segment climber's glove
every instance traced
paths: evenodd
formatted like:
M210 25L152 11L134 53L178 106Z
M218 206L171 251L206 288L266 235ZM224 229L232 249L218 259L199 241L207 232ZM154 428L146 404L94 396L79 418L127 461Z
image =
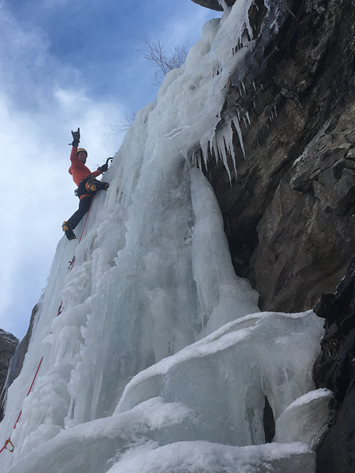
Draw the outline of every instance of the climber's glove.
M107 163L103 165L98 168L102 173L106 172L108 169L108 163Z
M77 147L80 141L80 129L79 127L77 131L71 131L73 138L72 146L76 146Z

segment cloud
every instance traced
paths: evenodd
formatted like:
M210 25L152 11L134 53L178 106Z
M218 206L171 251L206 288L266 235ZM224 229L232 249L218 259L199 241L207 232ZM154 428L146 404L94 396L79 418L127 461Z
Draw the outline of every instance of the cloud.
M1 223L3 231L0 249L1 270L0 275L0 327L22 337L26 331L32 307L37 302L46 283L57 242L62 236L61 223L77 209L78 201L73 192L75 187L68 173L71 131L80 127L82 135L81 145L89 151L88 166L93 169L118 150L123 137L111 133L122 114L137 110L155 99L157 89L151 87L154 72L137 52L140 32L149 37L157 33L169 48L183 43L188 47L200 37L200 28L212 13L187 0L169 5L165 0L153 0L149 3L133 0L128 4L110 0L98 4L95 0L72 2L65 0L34 0L30 2L6 2L0 0L0 156L2 175Z
M80 81L80 73L51 55L48 38L36 28L32 29L17 21L1 4L0 17L1 44L7 43L7 49L2 46L0 57L0 155L2 174L2 196L1 225L3 230L0 257L2 268L0 275L0 327L14 333L19 337L23 336L27 326L32 307L40 297L41 289L45 287L47 278L57 242L62 236L61 223L76 210L78 202L73 192L75 187L68 172L71 135L70 131L80 126L82 133L82 142L89 151L88 165L95 169L97 164L102 164L108 155L113 155L119 147L122 137L109 134L109 123L116 123L123 107L118 103L97 100L88 96L86 84Z

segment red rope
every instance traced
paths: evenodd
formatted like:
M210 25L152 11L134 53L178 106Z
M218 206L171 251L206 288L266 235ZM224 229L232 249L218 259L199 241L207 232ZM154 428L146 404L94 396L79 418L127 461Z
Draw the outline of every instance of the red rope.
M31 385L27 394L26 397L28 397L31 392L37 376L43 360L43 357L42 357L37 368L35 375L32 381ZM9 442L12 444L11 441L11 434L10 436L5 442L3 447L1 448L0 453L5 449L7 449L7 446ZM13 427L13 431L15 429L17 424L21 417L22 413L22 408ZM13 450L14 449L10 450L13 451Z
M33 380L29 390L27 394L27 396L29 395L31 391L33 386L38 373L43 360L43 356L40 361L36 372Z
M28 392L26 397L29 395L32 390L34 384L40 368L43 360L43 357L42 357L37 368L36 372ZM83 236L86 225L89 215L91 207L92 201L91 201L86 217L81 234L79 241L79 243L80 243ZM14 448L14 447L11 441L11 434L10 437L5 441L4 446L0 449L0 453L5 449L7 449L7 445L10 443L11 444L13 448L9 451L13 452ZM16 426L20 419L22 414L22 408L14 425L13 430L17 427ZM69 261L70 265L68 269L72 270L75 262L75 256L74 256L72 261ZM62 311L62 309L63 301L62 301L59 307L57 315L58 317Z
M79 241L79 243L81 242L84 232L86 225L89 215L90 212L93 199L92 199L87 213L85 221L83 227Z
M88 218L91 207L92 201L91 201L86 217L81 234L79 241L79 243L81 242ZM73 269L75 262L76 259L75 254L72 260L73 261L69 261L69 265L68 269L71 271ZM60 315L63 310L63 301L61 301L61 303L58 309L57 317Z

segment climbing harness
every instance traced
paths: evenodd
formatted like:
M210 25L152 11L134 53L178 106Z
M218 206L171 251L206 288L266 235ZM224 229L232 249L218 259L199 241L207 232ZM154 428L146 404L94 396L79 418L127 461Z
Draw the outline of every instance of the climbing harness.
M74 192L75 196L80 197L78 198L83 197L83 193L81 188L85 183L85 187L87 191L95 192L98 190L107 190L110 184L106 183L105 184L105 185L100 186L100 181L96 180L90 173L88 176L81 181L78 188L74 190ZM113 161L113 157L108 157L105 163L105 166L108 166L109 161Z

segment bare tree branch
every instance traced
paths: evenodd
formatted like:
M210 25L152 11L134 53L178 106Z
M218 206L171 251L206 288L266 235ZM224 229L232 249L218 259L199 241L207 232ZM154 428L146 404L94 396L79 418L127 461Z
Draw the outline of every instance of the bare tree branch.
M132 112L125 114L121 115L118 121L118 125L110 125L111 129L112 128L113 132L112 134L114 135L125 132L133 125L135 118L137 112Z
M143 48L137 51L156 69L155 74L155 79L157 84L161 84L166 74L172 70L181 67L185 60L187 55L185 45L177 46L169 53L165 52L165 47L161 40L156 36L154 41L143 36L140 40L143 44Z

